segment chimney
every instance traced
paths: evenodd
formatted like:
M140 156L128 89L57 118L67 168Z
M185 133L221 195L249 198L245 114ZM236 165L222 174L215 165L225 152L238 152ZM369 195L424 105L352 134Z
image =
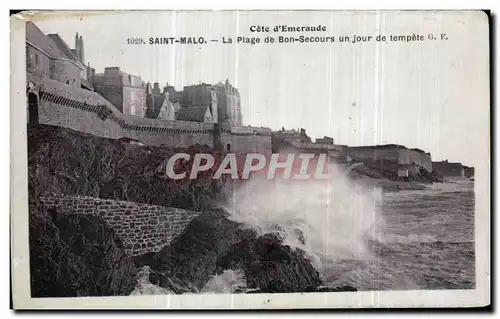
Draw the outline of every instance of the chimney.
M80 44L78 32L77 32L75 36L75 50L76 56L79 60L80 58Z
M84 37L80 36L80 41L79 39L80 44L79 49L80 53L78 54L80 54L79 58L82 63L85 64L84 57L84 45L83 38Z
M159 83L158 82L154 82L153 85L153 94L158 95L162 94L161 93L161 89L160 91Z

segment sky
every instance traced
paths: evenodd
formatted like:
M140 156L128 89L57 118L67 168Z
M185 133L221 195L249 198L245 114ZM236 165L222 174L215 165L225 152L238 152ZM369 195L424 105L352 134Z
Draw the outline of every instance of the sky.
M161 88L168 82L179 90L186 85L218 82L227 79L240 90L244 125L292 129L304 128L312 139L325 136L333 137L336 144L351 145L399 144L431 152L434 161L446 159L474 167L479 160L478 153L489 157L489 31L486 14L475 12L408 12L288 11L196 11L188 12L160 11L152 12L137 11L133 12L108 12L49 14L35 17L34 22L45 33L57 33L73 48L76 31L84 38L85 60L100 73L108 66L119 66L125 72L141 76L146 82L160 82ZM203 45L171 45L127 44L127 38L142 38L146 43L150 37L178 37L182 36L203 37L210 43ZM262 43L266 36L302 36L336 37L334 43ZM277 25L300 26L326 26L326 32L272 32ZM376 34L392 36L421 34L426 40L409 42L376 41ZM339 42L339 36L353 37L353 35L374 36L370 42ZM238 36L260 37L261 43L253 45L234 42ZM250 32L250 26L269 26L271 32ZM233 44L222 44L222 37L233 38ZM431 32L438 40L426 39ZM441 33L446 33L447 40L440 40Z

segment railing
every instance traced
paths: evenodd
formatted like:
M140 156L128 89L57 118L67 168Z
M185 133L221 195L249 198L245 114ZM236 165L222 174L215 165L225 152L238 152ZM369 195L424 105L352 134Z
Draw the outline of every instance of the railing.
M157 132L187 133L200 134L207 134L212 131L208 129L184 128L178 127L178 128L158 126L143 125L129 124L125 119L120 117L113 113L113 111L104 104L91 104L68 98L49 92L40 91L39 96L41 100L74 108L94 113L100 117L103 121L107 119L116 123L123 129L136 131ZM179 122L179 126L183 126Z

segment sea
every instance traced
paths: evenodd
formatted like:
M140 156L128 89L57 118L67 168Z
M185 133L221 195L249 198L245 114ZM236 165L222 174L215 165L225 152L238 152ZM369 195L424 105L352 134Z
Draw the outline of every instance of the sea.
M388 192L352 180L339 168L335 180L282 181L261 179L250 180L233 193L230 201L222 205L231 214L231 218L261 233L279 232L285 240L284 244L302 249L320 275L325 285L329 287L352 286L361 291L443 289L475 289L474 218L474 185L472 181L462 181L428 184L425 190L415 190ZM231 293L246 287L243 271L226 271L222 274L213 277L200 292L207 293ZM162 293L158 286L149 293Z

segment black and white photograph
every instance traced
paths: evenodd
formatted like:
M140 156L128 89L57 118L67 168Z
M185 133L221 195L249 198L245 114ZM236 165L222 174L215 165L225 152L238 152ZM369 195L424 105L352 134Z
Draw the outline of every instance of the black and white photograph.
M11 17L12 49L19 60L11 82L12 141L16 141L11 216L14 307L60 307L67 308L264 309L416 307L470 307L490 304L490 268L490 95L489 16L481 11L43 11Z

